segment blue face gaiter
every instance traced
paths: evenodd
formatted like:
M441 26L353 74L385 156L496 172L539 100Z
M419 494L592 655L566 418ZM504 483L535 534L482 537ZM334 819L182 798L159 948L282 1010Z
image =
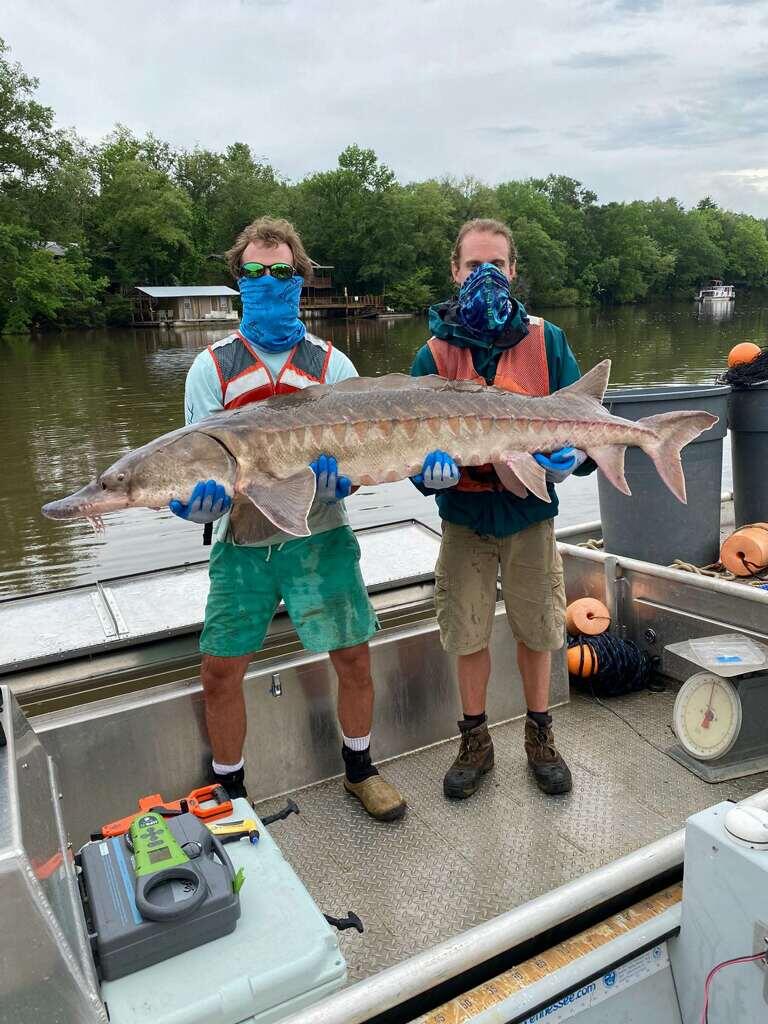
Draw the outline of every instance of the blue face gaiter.
M304 282L303 276L295 275L287 281L280 281L266 274L259 278L240 278L238 283L243 307L240 331L248 341L269 351L276 352L289 350L301 340L306 332L305 324L298 318L300 293Z
M498 268L490 263L483 263L472 271L460 287L458 298L458 319L466 327L478 333L499 333L505 325L511 311L510 282Z

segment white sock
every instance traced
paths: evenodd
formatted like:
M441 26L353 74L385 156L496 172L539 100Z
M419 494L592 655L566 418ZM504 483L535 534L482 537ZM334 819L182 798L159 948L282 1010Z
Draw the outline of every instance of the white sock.
M214 759L212 762L212 767L215 774L224 776L225 775L233 774L243 768L244 764L244 758L241 758L236 764L223 764L218 762Z
M344 746L354 751L365 751L370 745L371 735L370 731L367 735L359 737L348 737L342 733L343 741Z

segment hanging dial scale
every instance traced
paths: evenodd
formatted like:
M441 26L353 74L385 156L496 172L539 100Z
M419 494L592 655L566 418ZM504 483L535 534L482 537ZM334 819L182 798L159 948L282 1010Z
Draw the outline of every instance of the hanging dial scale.
M698 760L714 760L726 754L738 738L742 723L742 706L738 691L729 680L712 672L704 671L691 676L680 689L675 702L673 716L673 727L678 740L686 751Z

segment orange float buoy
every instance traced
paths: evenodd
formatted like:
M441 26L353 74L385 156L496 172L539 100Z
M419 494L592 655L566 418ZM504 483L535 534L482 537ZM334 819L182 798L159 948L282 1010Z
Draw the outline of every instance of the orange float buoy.
M720 558L723 565L737 576L749 576L768 568L768 523L755 523L741 527L729 536L722 544Z
M566 610L566 627L569 634L574 635L598 635L606 631L610 624L610 615L606 606L597 599L587 597L576 600L569 605Z
M758 345L750 342L743 342L736 345L730 350L727 361L729 367L752 362L755 359L761 354L762 350Z
M567 662L569 674L575 676L588 677L597 673L598 669L598 660L596 652L590 647L588 643L576 644L568 649L567 654Z

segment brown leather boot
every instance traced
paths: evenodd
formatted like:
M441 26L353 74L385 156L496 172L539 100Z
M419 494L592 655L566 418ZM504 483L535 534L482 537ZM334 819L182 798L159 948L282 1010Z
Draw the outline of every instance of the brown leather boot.
M528 717L525 722L525 749L529 764L539 789L547 795L558 795L570 792L572 788L572 778L570 770L555 746L550 716L548 725L540 726Z
M492 769L494 764L494 754L493 743L486 722L472 728L466 723L459 720L458 725L461 733L460 748L458 755L444 777L443 787L445 796L454 799L466 799L475 793L482 777Z

